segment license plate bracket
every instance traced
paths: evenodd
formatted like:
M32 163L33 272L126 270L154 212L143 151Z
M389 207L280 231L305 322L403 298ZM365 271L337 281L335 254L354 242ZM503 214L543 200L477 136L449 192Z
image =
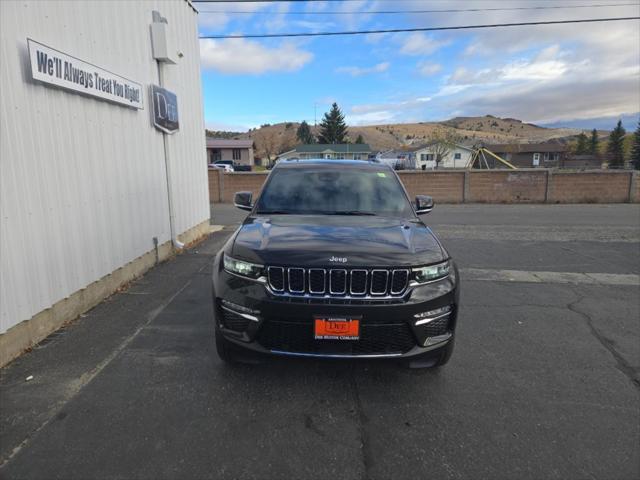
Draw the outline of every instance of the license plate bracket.
M314 317L314 338L317 340L327 340L356 341L360 339L360 323L361 317L333 315L318 315Z

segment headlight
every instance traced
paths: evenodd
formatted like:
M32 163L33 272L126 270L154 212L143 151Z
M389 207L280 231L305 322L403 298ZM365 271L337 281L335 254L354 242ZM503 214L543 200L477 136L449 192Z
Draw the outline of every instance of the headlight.
M413 280L420 284L426 283L432 281L445 277L449 275L451 266L450 261L446 261L439 264L417 268L412 269Z
M224 269L228 272L250 278L257 279L263 274L264 268L263 266L235 259L230 257L225 254L223 257Z

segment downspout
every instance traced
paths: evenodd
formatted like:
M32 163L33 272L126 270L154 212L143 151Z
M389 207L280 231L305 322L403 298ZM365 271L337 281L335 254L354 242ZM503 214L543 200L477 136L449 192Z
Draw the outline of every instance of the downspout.
M169 217L170 234L172 243L175 249L179 251L184 248L184 244L178 240L175 224L175 210L173 202L172 181L170 161L168 139L168 135L166 132L162 132L163 138L163 144L167 190ZM164 88L164 79L162 62L156 58L158 77L158 83L160 87ZM166 23L166 19L162 18L159 12L153 11L152 13L154 22L161 22Z
M168 134L162 131L163 139L163 143L167 189L169 215L170 233L173 246L179 251L184 248L184 243L178 241L175 224L175 211L173 202L172 183L170 160L168 144ZM159 86L164 88L163 68L161 62L157 62Z

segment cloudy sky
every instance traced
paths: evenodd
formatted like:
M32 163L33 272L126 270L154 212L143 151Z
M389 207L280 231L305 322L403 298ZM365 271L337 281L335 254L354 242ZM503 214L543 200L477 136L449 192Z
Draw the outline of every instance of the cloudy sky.
M315 106L319 118L334 100L343 108L349 124L372 124L440 120L463 115L493 115L543 123L616 116L640 112L640 20L618 22L518 27L426 33L405 33L331 37L213 40L200 40L206 123L209 128L244 130L265 123L306 120L313 123ZM247 34L386 29L590 18L640 16L639 0L358 0L341 2L197 3L201 35ZM507 9L511 10L385 14L361 13L382 10ZM530 9L539 6L572 8Z

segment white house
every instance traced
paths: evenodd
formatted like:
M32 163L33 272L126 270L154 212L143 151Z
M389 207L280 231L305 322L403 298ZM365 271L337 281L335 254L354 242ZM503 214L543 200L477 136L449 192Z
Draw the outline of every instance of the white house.
M416 158L414 150L388 150L380 152L375 156L377 160L390 166L395 169L412 169L416 168Z
M430 142L430 143L415 151L416 167L418 169L428 170L438 168L466 168L468 165L474 153L474 149L463 145L456 144L451 147L446 155L436 165L437 148L438 142Z

